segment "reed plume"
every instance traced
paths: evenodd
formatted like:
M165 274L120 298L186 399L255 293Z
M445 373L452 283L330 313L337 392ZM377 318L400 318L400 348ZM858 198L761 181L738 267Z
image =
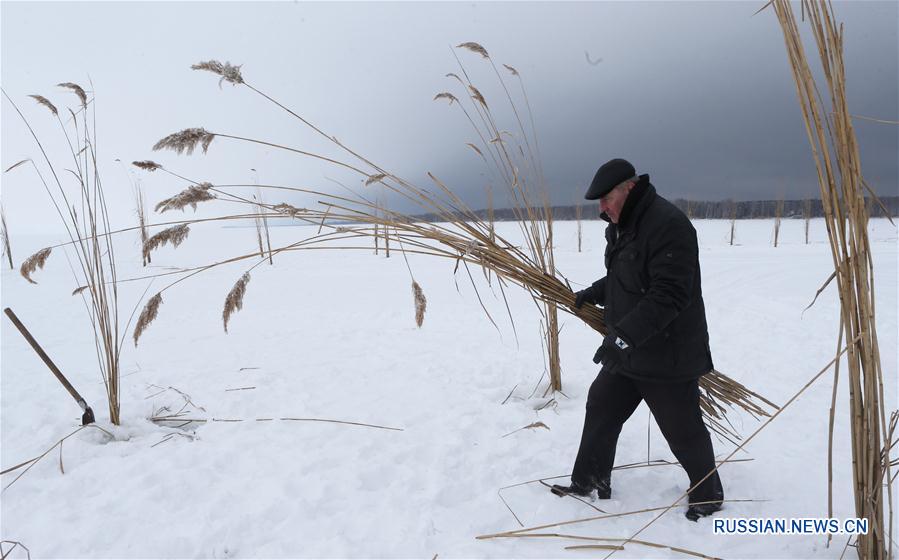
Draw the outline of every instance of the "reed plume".
M479 102L486 110L488 107L485 99L479 90L473 85L468 85L469 89L471 92L472 98Z
M457 48L463 48L481 55L484 58L490 58L485 48L479 44L475 42L466 42L458 45L457 44Z
M29 283L36 284L38 283L31 278L31 274L37 270L43 268L47 259L51 255L52 248L48 247L35 253L23 262L20 268L20 273Z
M416 323L419 328L422 326L427 305L427 301L424 292L418 283L413 280L412 285L415 308L415 317Z
M217 197L209 191L214 187L211 183L205 182L198 185L192 185L176 195L160 202L154 208L156 212L163 213L169 210L179 209L183 210L186 206L190 206L193 210L197 210L197 204L201 202L212 200Z
M40 104L45 106L51 111L54 116L58 116L58 111L55 105L51 103L48 99L40 95L33 94L28 96L34 99Z
M142 247L148 242L150 237L147 225L145 198L139 180L138 180L135 191L136 214L138 219L138 223L141 245ZM151 262L149 255L142 257L143 261L143 266L145 266Z
M83 108L87 108L87 97L85 91L82 87L77 84L68 82L56 84L60 87L66 88L72 90L79 98L81 102Z
M141 161L133 161L132 165L147 171L152 172L162 167L162 165L150 160L145 160Z
M143 245L143 255L145 259L149 260L151 251L170 243L174 247L178 247L187 237L190 231L188 224L180 224L163 230L149 238Z
M133 340L136 347L140 337L152 321L156 319L161 302L162 304L161 292L153 296L147 303L141 313L133 333Z
M452 93L446 92L442 92L435 95L434 99L435 101L441 99L447 99L451 106L454 102L458 102L458 100Z
M222 82L226 81L235 85L243 84L244 82L240 69L242 65L232 65L228 62L222 63L216 60L209 60L192 65L191 68L195 70L202 70L211 72L220 76L219 87L221 87Z
M246 291L246 287L250 280L250 276L249 272L245 272L235 284L227 296L225 302L223 312L223 323L225 332L228 333L228 323L232 314L236 311L242 309L243 301Z
M207 131L199 126L194 128L188 128L165 137L157 142L153 147L153 151L158 151L164 149L168 149L174 151L179 154L185 153L190 156L199 144L205 154L216 134Z

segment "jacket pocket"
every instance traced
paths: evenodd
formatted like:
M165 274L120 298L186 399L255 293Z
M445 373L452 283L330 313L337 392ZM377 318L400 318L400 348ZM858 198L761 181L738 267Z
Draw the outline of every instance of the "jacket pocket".
M619 285L623 291L630 295L641 296L646 293L647 286L642 273L642 260L640 256L640 251L636 248L625 248L619 252L615 259L615 277Z

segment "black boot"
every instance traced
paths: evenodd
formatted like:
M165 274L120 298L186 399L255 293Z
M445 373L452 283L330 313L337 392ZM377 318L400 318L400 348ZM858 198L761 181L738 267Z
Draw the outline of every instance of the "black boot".
M722 506L721 502L714 502L712 503L698 504L689 506L685 514L686 518L695 522L701 517L709 516L722 509Z
M592 496L593 487L588 485L583 485L579 483L572 481L571 485L566 486L555 484L551 486L551 492L559 497L563 497L569 495L588 498Z
M695 522L701 517L709 516L722 509L722 505L724 497L719 484L719 489L712 498L703 500L696 500L696 503L691 503L688 508L685 514L686 518Z
M590 497L594 488L597 492L598 499L610 499L611 495L611 486L609 477L602 479L593 479L589 484L585 484L573 481L570 486L552 485L551 492L561 497L568 495L572 495L582 497Z
M685 515L690 520L695 522L701 517L709 516L722 509L722 505L724 497L723 487L716 471L703 485L705 492L694 491L689 497L690 503Z
M599 499L611 499L611 484L609 478L604 478L596 481L596 485L597 495Z

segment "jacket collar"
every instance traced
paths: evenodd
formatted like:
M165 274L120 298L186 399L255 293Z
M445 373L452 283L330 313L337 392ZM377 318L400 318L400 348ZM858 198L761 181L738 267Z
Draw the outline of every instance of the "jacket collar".
M624 204L619 219L619 229L624 230L631 230L635 228L640 218L647 208L655 198L655 187L650 183L648 174L639 175L639 179L631 191Z

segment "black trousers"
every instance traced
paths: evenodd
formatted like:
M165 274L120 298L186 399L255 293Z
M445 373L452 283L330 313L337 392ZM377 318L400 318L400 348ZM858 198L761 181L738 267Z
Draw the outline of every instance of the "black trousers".
M603 369L592 384L589 390L582 438L571 478L573 482L591 486L595 480L610 479L619 435L624 422L630 417L641 401L645 400L671 450L687 473L692 488L715 467L714 453L709 433L703 421L699 403L700 394L697 380L674 383L651 382L632 379ZM689 495L690 503L723 499L723 490L717 470Z

